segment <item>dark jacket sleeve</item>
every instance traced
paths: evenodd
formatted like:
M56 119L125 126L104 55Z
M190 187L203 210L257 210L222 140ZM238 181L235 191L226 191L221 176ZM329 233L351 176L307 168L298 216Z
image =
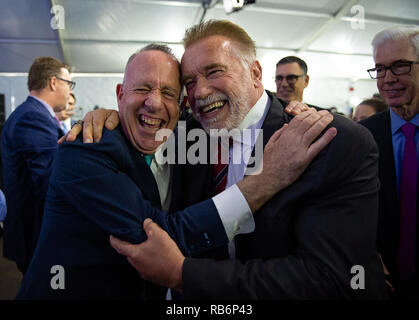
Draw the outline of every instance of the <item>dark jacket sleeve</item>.
M228 240L216 208L211 199L169 215L165 212L153 207L150 202L146 200L140 188L135 182L125 171L128 150L115 143L106 142L106 136L104 142L97 144L86 144L76 143L63 145L58 152L54 168L53 181L51 181L51 192L54 193L55 189L83 215L90 221L107 232L123 240L135 243L139 243L147 239L142 226L144 219L151 218L161 226L177 243L185 255L189 255L195 252L205 250L225 244ZM54 199L51 201L60 201L60 199Z

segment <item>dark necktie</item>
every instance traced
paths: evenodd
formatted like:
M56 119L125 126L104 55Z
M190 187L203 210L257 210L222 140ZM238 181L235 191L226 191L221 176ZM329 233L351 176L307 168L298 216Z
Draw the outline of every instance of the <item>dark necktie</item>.
M221 143L219 139L218 146L218 159L217 163L213 166L213 173L215 189L215 194L218 194L225 190L226 185L227 181L228 167L228 161L227 163L223 163L225 159L221 159L222 153L223 152L227 152L227 156L228 154L229 149ZM229 140L229 145L231 145L232 141L233 140Z
M402 131L406 138L405 142L402 165L402 170L400 188L400 212L401 216L400 233L400 240L399 255L397 261L398 268L402 279L406 280L412 277L415 272L415 253L416 231L416 210L417 188L418 173L417 162L417 156L416 147L414 141L414 137L416 126L410 123L406 123L401 128Z

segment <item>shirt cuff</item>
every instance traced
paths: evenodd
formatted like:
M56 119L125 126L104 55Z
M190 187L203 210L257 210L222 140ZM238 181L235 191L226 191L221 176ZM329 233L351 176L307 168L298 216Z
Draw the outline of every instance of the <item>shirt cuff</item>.
M255 224L252 212L244 196L236 184L235 184L212 198L213 201L217 209L229 240L230 242L238 234L248 233L253 232L255 228Z

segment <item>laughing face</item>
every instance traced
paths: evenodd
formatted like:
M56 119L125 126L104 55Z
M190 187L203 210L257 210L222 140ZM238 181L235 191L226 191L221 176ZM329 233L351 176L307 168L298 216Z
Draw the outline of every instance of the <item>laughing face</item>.
M419 97L419 69L417 64L413 64L410 73L401 75L395 75L389 70L386 71L385 77L377 79L377 86L381 95L389 106L403 118L410 118L419 112L419 108L417 100ZM378 46L375 51L375 62L376 66L389 66L397 61L417 61L417 57L414 49L406 38L398 40L389 40Z
M117 86L117 96L120 120L123 131L135 148L143 153L148 154L154 153L162 141L155 141L156 132L160 129L165 128L173 130L178 120L179 114L178 100L181 88L179 81L179 70L177 62L167 54L161 51L155 50L140 52L128 65L125 72L124 83Z
M194 116L208 133L210 129L220 129L224 128L228 130L238 127L250 109L256 102L263 88L261 84L261 67L256 61L250 66L245 65L237 53L236 45L224 36L213 36L199 40L187 48L182 58L182 69L183 79L187 92L188 100Z

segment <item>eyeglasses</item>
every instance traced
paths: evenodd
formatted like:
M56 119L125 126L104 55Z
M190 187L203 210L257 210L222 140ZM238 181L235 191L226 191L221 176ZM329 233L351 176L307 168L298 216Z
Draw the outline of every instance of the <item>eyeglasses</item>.
M401 75L410 73L412 65L413 64L419 64L419 61L405 61L401 60L395 62L389 66L378 66L374 68L370 69L367 70L369 74L372 79L376 79L385 77L386 73L386 72L389 68L393 75Z
M58 77L59 76L54 76L58 79L67 83L68 83L69 86L71 90L73 90L76 84L74 81L72 81Z
M285 77L281 75L276 75L275 77L275 81L278 82L283 82L281 81L285 78L288 83L291 84L295 83L298 79L299 78L305 76L304 74L300 75L297 75L292 74L285 76Z

